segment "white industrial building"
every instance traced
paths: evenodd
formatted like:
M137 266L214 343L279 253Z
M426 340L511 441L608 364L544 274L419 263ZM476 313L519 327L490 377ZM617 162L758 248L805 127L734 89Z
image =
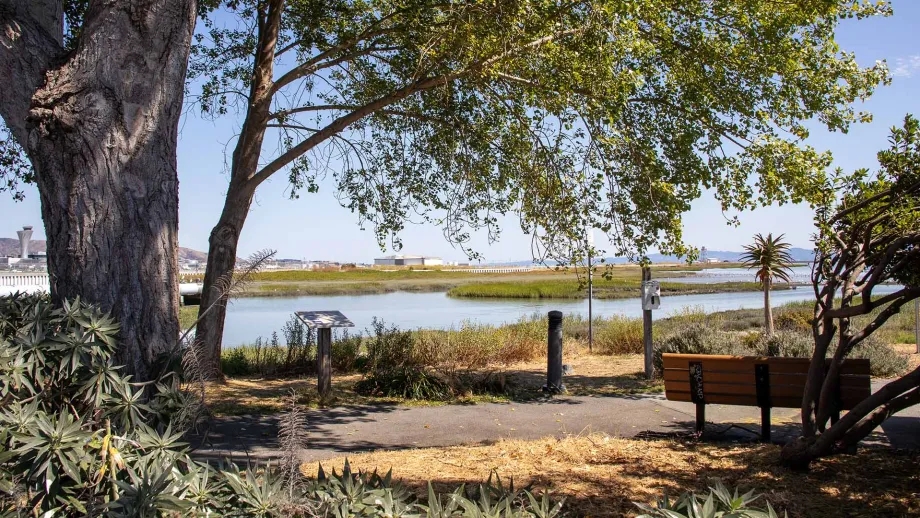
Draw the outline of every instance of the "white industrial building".
M377 266L439 266L444 264L440 257L432 257L416 255L392 255L379 258L375 258L373 263Z

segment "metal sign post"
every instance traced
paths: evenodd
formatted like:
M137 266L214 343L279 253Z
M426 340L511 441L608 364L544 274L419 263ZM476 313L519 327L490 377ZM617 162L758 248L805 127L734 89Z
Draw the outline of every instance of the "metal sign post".
M644 361L645 375L647 379L652 379L653 375L653 354L652 331L652 310L657 309L660 305L660 286L658 282L651 280L651 269L647 266L642 266L642 295L641 299L643 310Z
M594 243L593 234L593 229L589 228L587 230L587 252L588 284L588 338L589 352L593 352L593 283L592 248Z

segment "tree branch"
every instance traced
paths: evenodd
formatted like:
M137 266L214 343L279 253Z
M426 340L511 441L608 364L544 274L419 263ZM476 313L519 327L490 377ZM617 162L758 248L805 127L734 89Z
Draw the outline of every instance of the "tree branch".
M442 75L420 79L358 108L336 119L320 131L312 135L269 163L250 178L256 186L301 155L327 139L343 130L353 123L371 114L410 96L418 92L428 90L448 83L462 77L481 71L507 58L525 50L535 48L563 37L583 32L584 27L562 31L536 39L488 58L472 64L461 70Z

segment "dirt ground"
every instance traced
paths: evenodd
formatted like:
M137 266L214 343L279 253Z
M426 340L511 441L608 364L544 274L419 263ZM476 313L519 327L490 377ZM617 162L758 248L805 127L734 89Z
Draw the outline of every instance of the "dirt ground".
M513 475L516 487L531 485L536 492L547 492L556 499L565 499L565 511L574 516L631 516L637 513L633 501L652 503L665 493L673 497L686 490L704 491L712 479L720 479L729 487L738 486L762 493L781 514L783 509L792 517L896 517L920 515L920 453L867 448L851 456L841 456L820 461L809 473L792 473L778 465L779 445L702 443L691 440L629 440L594 434L560 439L551 438L534 441L502 440L492 445L375 452L353 456L348 459L354 469L393 471L394 478L415 491L421 492L429 479L439 491L449 491L461 484L476 484L484 481L494 472L506 479ZM322 462L324 469L341 471L345 458L338 458ZM318 463L302 465L302 471L309 476L316 476Z
M399 403L411 405L444 404L440 402L409 401L393 398L365 397L354 393L354 386L361 378L361 374L333 374L333 396L322 402L316 390L316 379L311 377L288 379L258 378L229 378L225 383L208 385L207 394L208 404L215 415L265 414L285 410L285 398L294 390L300 404L312 407L330 407L346 405L385 403ZM640 355L618 356L595 355L574 349L563 359L571 368L571 373L563 379L571 396L609 396L663 391L663 385L658 381L647 381L643 375L643 359ZM532 362L508 366L500 370L507 381L506 395L483 395L469 394L460 397L458 402L518 401L534 397L546 382L546 362Z
M444 404L443 402L419 401L407 401L395 398L365 397L354 393L354 385L362 378L361 373L333 374L333 396L321 402L316 389L316 379L311 377L281 379L275 378L230 378L225 383L209 385L207 392L209 406L215 415L266 414L282 411L285 407L285 400L294 389L300 404L312 407L333 407L347 405L393 403L420 406ZM663 385L659 380L647 381L643 375L643 359L641 355L612 356L592 354L581 348L572 347L562 360L573 369L563 380L570 394L577 396L607 396L657 392L663 391ZM541 361L511 365L497 370L507 378L506 394L496 395L468 394L453 402L468 403L485 402L521 401L533 397L546 381L546 363ZM908 358L911 370L920 366L920 358L914 344L895 344L893 348Z

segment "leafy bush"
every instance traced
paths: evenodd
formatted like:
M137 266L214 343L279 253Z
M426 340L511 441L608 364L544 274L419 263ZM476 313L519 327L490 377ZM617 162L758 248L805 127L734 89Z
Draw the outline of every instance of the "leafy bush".
M617 316L601 321L601 325L596 327L594 335L594 350L601 354L619 355L624 354L641 354L644 350L644 343L643 324L641 319Z
M118 324L95 308L76 300L54 310L45 298L36 297L5 307L0 345L0 401L4 402L0 417L0 460L0 510L27 508L36 514L75 513L95 515L107 508L120 517L119 509L131 512L154 503L150 498L162 498L163 505L169 504L174 479L197 471L194 464L178 446L182 430L196 419L194 395L179 390L175 376L169 375L154 386L149 397L113 364Z
M666 495L656 503L655 507L640 503L635 503L644 513L636 518L712 518L725 517L748 518L779 518L770 503L766 501L766 509L756 508L751 505L760 498L752 491L739 495L737 488L732 494L720 481L716 480L714 486L710 488L709 494L704 498L691 492L682 494L677 500L671 501Z
M435 374L428 372L422 367L408 365L378 370L358 382L355 387L355 391L360 394L370 396L395 397L408 399L441 401L448 400L454 395L450 385Z
M525 491L507 490L490 482L480 487L478 499L467 498L463 487L443 498L430 489L427 501L418 500L376 473L353 473L347 463L343 473L308 480L295 469L245 469L229 464L217 469L191 460L181 438L201 408L194 391L185 391L174 374L167 373L148 389L132 383L113 362L118 325L94 307L75 301L55 310L44 297L0 299L0 516L105 516L113 517L198 516L297 517L330 516L512 516L554 517L560 513L560 505ZM193 348L183 362L188 376L195 360Z
M874 335L870 335L863 342L856 346L850 356L852 358L867 358L870 362L870 374L875 377L888 378L899 376L905 373L909 367L909 363L906 357L900 354Z
M242 347L223 350L221 356L221 371L224 375L233 377L238 376L245 376L254 374L254 370L247 357Z
M374 372L387 369L418 365L417 357L413 354L415 342L412 332L402 331L396 326L387 327L384 321L375 317L372 321L372 329L367 340L367 361L365 368L367 372Z
M716 329L704 323L692 323L684 328L674 332L656 343L654 349L653 363L657 374L663 373L663 362L662 353L703 354L748 355L757 353L736 336L730 333Z
M775 320L775 325L777 329L782 330L794 331L811 333L812 327L812 323L814 320L814 313L812 308L802 307L798 305L792 305L779 308Z
M334 337L331 349L331 359L333 369L342 372L350 372L364 367L366 363L361 356L363 338L359 335L351 336L346 329L341 337Z
M772 337L768 337L764 334L760 333L753 334L755 338L751 346L758 355L769 356L787 357L810 358L814 350L814 342L810 330L806 333L801 331L786 331L782 330L776 331Z

